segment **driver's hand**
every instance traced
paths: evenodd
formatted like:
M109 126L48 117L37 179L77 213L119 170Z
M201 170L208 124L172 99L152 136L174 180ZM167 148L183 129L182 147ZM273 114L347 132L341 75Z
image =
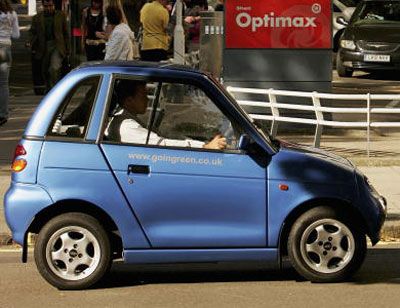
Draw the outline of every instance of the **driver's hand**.
M60 134L62 126L62 122L61 119L57 119L54 124L53 128L52 129L52 133L59 134Z
M227 145L227 142L225 137L219 134L218 134L208 143L204 145L204 148L209 149L219 150L223 150L226 149Z

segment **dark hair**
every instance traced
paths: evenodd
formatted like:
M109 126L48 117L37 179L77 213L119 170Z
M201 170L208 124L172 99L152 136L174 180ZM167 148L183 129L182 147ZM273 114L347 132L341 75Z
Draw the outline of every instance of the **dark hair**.
M120 8L115 6L108 6L106 10L106 15L108 23L112 24L113 25L118 25L121 23L122 19L122 12Z
M206 10L208 9L208 0L191 0L191 1L187 3L187 7L190 8L194 8L195 6L199 6L201 9Z
M146 82L144 81L126 79L123 79L119 80L115 87L115 91L117 92L118 98L120 101L126 98L131 96L141 87L146 86Z
M10 0L0 0L0 12L6 13L8 12L12 12L13 10L9 1Z
M103 3L104 5L103 0L91 0L91 6L93 6L93 3L99 3L100 4L100 8L102 12L103 10Z

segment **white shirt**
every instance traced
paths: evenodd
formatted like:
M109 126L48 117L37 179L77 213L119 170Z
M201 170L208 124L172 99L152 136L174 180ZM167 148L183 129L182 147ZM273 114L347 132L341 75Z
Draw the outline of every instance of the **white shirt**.
M13 12L3 13L5 12L0 12L0 44L9 45L11 45L11 38L16 39L20 38L20 33L17 14L14 10Z
M139 123L132 119L127 119L122 122L120 128L121 142L125 143L146 144L147 134L148 136L148 130L140 125ZM183 140L171 139L167 139L160 136L151 131L148 144L151 145L169 146L186 147L202 148L204 146L204 142L188 139Z
M134 119L131 118L127 119L127 113L122 110L115 114L113 120L109 124L107 129L106 136L108 134L111 140L118 140L123 143L141 144L145 146L148 134L148 129L144 128L141 124ZM200 141L189 139L180 140L164 138L151 131L148 144L151 145L169 146L184 147L202 148L205 143ZM118 137L114 136L111 137L110 135L115 133L114 129L120 120L122 120L118 130L119 136ZM113 121L115 122L113 126Z
M106 49L105 60L133 60L134 56L133 46L134 34L126 23L121 23L115 27L110 36L109 40L106 45Z

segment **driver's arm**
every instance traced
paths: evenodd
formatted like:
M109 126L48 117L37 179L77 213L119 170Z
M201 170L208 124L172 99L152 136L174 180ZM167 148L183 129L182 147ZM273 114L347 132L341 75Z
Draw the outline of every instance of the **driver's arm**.
M227 145L227 141L225 137L223 135L219 134L218 134L208 143L203 146L203 148L207 149L222 150L226 149Z

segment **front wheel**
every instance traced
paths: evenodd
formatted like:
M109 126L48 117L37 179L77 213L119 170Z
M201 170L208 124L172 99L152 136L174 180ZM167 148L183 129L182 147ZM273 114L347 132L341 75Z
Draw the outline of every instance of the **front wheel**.
M43 227L38 236L35 248L35 261L40 274L52 285L60 289L68 289L72 290L88 288L100 280L109 269L111 262L111 255L110 242L107 234L97 220L91 216L80 213L68 213L56 217L51 220Z
M350 277L353 273L359 269L366 255L366 238L364 233L358 228L351 224L335 210L329 207L318 207L308 211L298 218L290 231L288 243L288 251L290 260L293 266L300 275L309 280L315 282L337 282L342 281Z

